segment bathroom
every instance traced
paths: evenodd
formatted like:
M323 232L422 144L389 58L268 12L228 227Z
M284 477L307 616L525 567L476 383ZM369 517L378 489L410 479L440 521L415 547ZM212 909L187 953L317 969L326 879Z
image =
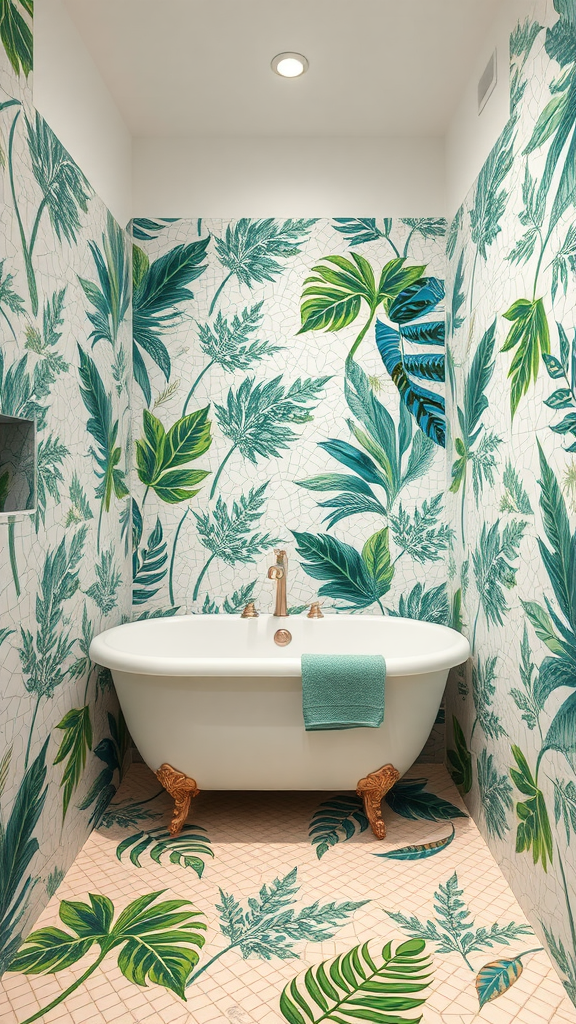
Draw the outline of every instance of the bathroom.
M210 0L1 0L0 32L0 178L3 184L0 266L0 1019L3 1024L161 1023L312 1024L321 1020L439 1024L576 1022L576 6L574 0ZM380 686L379 720L309 725L306 698L312 670L326 657L334 695L340 657L361 698Z

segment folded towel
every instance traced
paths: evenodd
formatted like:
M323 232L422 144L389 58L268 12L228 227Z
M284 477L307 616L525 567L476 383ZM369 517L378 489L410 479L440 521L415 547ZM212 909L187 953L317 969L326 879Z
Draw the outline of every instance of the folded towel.
M301 658L302 675L303 713L306 731L331 730L364 727L378 728L384 719L384 700L386 665L384 657L377 655L343 655L303 654Z

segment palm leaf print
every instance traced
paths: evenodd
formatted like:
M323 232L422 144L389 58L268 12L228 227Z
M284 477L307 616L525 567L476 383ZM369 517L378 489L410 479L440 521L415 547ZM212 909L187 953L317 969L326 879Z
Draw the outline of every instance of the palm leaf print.
M12 971L28 974L53 974L77 964L95 944L101 948L97 959L69 986L45 1007L27 1019L26 1024L45 1015L82 985L97 969L111 950L119 946L118 967L126 979L138 985L146 985L148 980L169 990L184 1000L186 980L199 958L199 951L203 945L206 926L201 913L194 910L190 900L175 899L157 902L163 891L158 891L136 898L114 919L115 906L108 897L89 893L89 903L61 900L59 916L69 931L50 926L32 932L11 964Z
M482 423L482 417L488 406L486 390L492 378L495 366L494 351L496 320L484 334L477 348L464 384L463 406L457 406L457 413L460 432L455 439L454 444L458 458L452 464L452 480L450 491L456 494L461 488L461 532L464 541L464 517L466 484L469 464L471 464L475 499L477 503L485 482L493 484L496 465L495 453L497 446L503 440L492 433L487 432ZM476 444L484 431L483 438Z
M372 855L382 859L387 859L407 861L418 860L428 858L446 849L453 841L455 834L455 829L452 823L451 830L448 836L441 839L423 844L411 845L387 852L382 854L374 854Z
M35 880L27 871L34 856L39 849L39 842L33 834L43 809L47 794L45 757L49 739L46 739L41 751L26 771L17 793L8 819L0 829L0 974L4 972L13 958L21 942L21 921L25 914L31 891Z
M538 770L533 774L524 755L518 746L513 745L511 749L517 766L510 769L510 775L517 788L527 799L516 804L516 812L519 820L516 837L516 852L520 853L531 849L534 865L541 861L543 869L547 872L547 863L553 859L553 838L544 796L538 785Z
M382 228L378 227L376 218L334 218L333 223L335 230L345 236L350 248L385 237L395 251L397 257L401 256L389 237L392 229L392 218L382 218Z
M126 838L117 846L116 855L120 861L125 851L130 850L129 858L132 864L139 868L141 855L148 850L150 858L160 865L163 854L169 854L170 863L194 870L198 877L201 878L205 867L205 857L214 857L206 831L201 826L184 824L181 834L174 836L163 826L143 830Z
M33 65L33 39L31 25L28 19L20 11L19 6L31 20L33 16L33 0L1 0L0 7L0 39L16 76L22 71L27 78Z
M495 763L494 755L484 748L477 761L477 771L478 785L482 803L482 809L489 834L502 840L510 827L507 820L507 811L513 808L512 793L512 788L506 776L499 773Z
M368 827L368 820L363 808L363 801L359 796L343 796L334 797L327 801L323 802L313 815L309 830L310 841L316 848L316 856L321 859L330 848L340 842L348 840L358 833L366 831Z
M133 237L141 241L146 241L154 239L163 230L170 224L178 222L179 218L160 218L156 219L146 218L133 218L131 222L131 228Z
M502 958L484 965L476 976L476 986L480 1008L507 992L520 977L523 971L522 957L540 951L542 947L524 952L513 958Z
M325 473L297 482L299 486L315 491L334 491L336 495L318 503L318 507L329 510L324 520L330 529L342 520L357 514L369 512L384 516L391 510L402 489L425 474L432 464L436 450L433 442L420 431L412 432L412 420L404 405L400 406L399 421L397 425L384 404L377 399L363 370L355 361L347 361L345 373L345 396L348 407L354 419L347 419L348 427L357 445L337 439L319 442L318 446L334 458L353 474ZM382 487L385 497L379 497L373 487Z
M106 231L102 236L102 250L93 240L88 243L93 257L98 278L98 285L80 276L79 281L88 300L94 308L94 312L88 312L87 316L93 328L90 336L93 346L100 340L106 340L115 348L119 328L129 309L131 288L129 255L124 233L108 211Z
M19 652L26 691L35 695L36 701L31 723L25 758L25 766L28 762L36 717L41 699L52 697L56 687L61 684L70 670L65 665L76 641L66 623L63 606L77 591L79 586L78 569L86 536L86 527L81 527L67 546L65 537L56 548L49 551L45 559L36 601L36 618L37 628L35 634L22 625L20 632L22 645Z
M283 272L282 261L299 254L315 220L289 220L279 222L272 219L252 220L244 218L227 227L223 238L215 238L215 247L219 261L229 272L219 286L210 305L209 316L211 316L222 291L232 276L247 287L252 288L254 284L273 280Z
M118 420L113 420L111 397L106 391L100 374L92 358L78 345L80 360L79 374L81 383L80 392L85 407L89 414L87 429L96 442L97 448L90 449L97 466L95 472L99 482L95 489L96 497L101 500L98 525L97 542L99 548L103 511L109 512L113 493L119 500L128 494L124 471L119 468L121 449L116 443L119 425Z
M576 676L576 530L572 535L565 501L555 476L538 442L540 465L540 505L547 544L539 537L537 541L541 557L557 602L558 612L546 597L546 609L536 601L523 602L524 609L539 639L543 641L551 653L541 663L539 673L539 691L545 700L558 687L569 687L572 691L556 712L547 733L540 757L548 750L558 750L570 761L575 749L576 695L574 691Z
M543 358L549 377L553 379L563 378L565 386L556 389L544 402L546 406L554 410L571 410L561 420L549 428L556 434L564 435L568 441L568 435L573 435L575 439L564 449L568 452L576 452L576 330L571 343L562 324L557 323L560 345L560 359L550 354L544 354Z
M425 952L426 944L420 940L411 940L398 945L393 954L391 942L386 943L378 956L372 957L368 943L356 947L332 960L311 968L303 975L285 986L280 999L280 1009L288 1024L305 1024L323 1021L333 1021L339 1024L353 1024L359 1019L406 1024L417 1024L423 1018L408 1013L424 1005L426 998L423 994L431 983L432 961Z
M4 265L5 261L3 258L0 262L0 314L6 322L14 339L18 340L12 323L5 309L19 316L23 313L25 308L23 300L15 291L13 287L14 274L4 272Z
M511 520L500 530L500 518L490 527L483 522L478 543L472 554L472 561L479 602L474 622L472 640L472 649L476 651L476 632L481 608L489 623L503 625L504 615L510 610L505 597L505 589L511 590L516 584L516 574L519 566L511 564L519 558L519 548L527 523L521 520Z
M158 593L160 588L155 585L162 582L167 572L167 546L159 516L155 525L148 538L147 546L140 551L143 527L141 511L137 503L133 501L133 588L132 595L134 604L139 605L144 604Z
M25 115L27 140L33 174L43 196L35 217L29 239L27 239L17 200L14 170L14 136L20 114L19 110L14 117L9 136L8 159L11 189L20 235L33 315L38 313L38 293L32 258L43 213L46 209L57 240L74 243L81 226L79 211L86 214L92 189L84 175L38 112L30 119Z
M137 246L133 246L133 366L134 377L142 390L146 403L150 405L152 396L149 377L142 351L148 355L169 381L171 370L170 356L161 335L168 329L176 327L180 320L181 311L178 307L194 298L194 294L187 286L202 275L207 268L206 249L210 239L206 238L192 243L178 245L162 255L151 264L145 252Z

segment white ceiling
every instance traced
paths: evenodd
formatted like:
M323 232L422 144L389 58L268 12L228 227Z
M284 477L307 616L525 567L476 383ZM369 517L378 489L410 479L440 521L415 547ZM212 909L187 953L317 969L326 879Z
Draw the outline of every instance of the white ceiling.
M502 0L64 0L133 137L206 136L310 136L427 137L444 135L479 47ZM290 49L307 55L311 69L301 79L284 80L272 73L268 64L275 54Z

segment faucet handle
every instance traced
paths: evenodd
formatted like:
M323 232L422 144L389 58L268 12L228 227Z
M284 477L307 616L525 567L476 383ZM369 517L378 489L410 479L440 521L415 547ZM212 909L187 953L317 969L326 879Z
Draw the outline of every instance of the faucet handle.
M321 606L323 602L319 601L314 601L309 605L310 609L307 616L309 618L323 618L324 616L321 610Z
M241 614L241 618L254 618L259 616L259 612L256 610L254 602L250 602L246 604L246 606Z

